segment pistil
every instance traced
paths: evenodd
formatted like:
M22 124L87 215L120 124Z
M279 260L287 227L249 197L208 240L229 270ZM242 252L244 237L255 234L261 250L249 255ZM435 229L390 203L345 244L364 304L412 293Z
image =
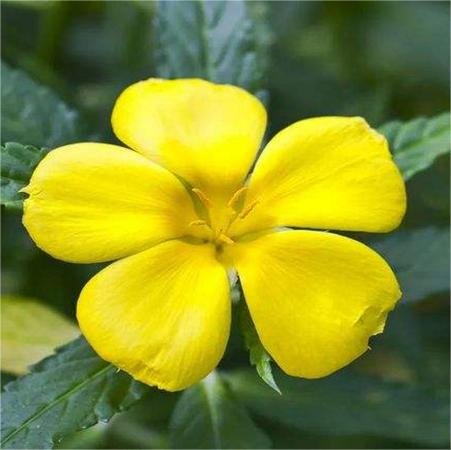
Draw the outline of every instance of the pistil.
M205 227L205 231L199 231L205 240L213 243L220 248L225 244L231 245L236 244L234 240L228 236L228 231L233 223L238 219L244 219L254 208L259 201L256 200L243 207L245 196L249 187L242 187L233 194L227 204L221 202L216 206L203 191L197 188L190 189L197 197L205 209L201 217L205 215L204 219L193 220L189 223L189 227ZM203 233L207 230L207 234Z

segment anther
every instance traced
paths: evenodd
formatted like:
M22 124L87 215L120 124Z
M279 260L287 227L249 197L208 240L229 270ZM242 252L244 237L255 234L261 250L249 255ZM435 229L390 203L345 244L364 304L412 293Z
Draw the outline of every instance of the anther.
M243 209L239 215L240 220L241 219L244 219L254 208L258 202L259 201L255 201L251 203L248 206Z
M248 190L248 187L243 187L241 188L235 192L229 201L227 205L229 207L235 210L237 209L235 208L238 202L241 198L244 193Z
M204 220L192 220L194 221L190 222L188 226L197 226L206 225L206 221Z
M230 238L224 234L222 233L218 236L218 240L227 244L235 244L235 241L234 241Z
M192 188L192 192L196 194L202 203L207 209L211 208L212 204L211 200L199 189L195 188Z

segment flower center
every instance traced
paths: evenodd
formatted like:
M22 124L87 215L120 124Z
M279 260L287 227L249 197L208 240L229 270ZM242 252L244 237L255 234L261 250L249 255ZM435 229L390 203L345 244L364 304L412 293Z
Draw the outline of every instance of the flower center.
M231 226L235 221L243 219L250 213L257 203L257 200L249 204L245 205L244 198L248 188L243 186L235 192L227 202L220 201L214 202L201 190L197 188L192 188L193 193L197 199L199 219L191 222L189 226L196 235L200 233L206 241L214 243L218 250L221 250L223 245L232 245L236 242L227 234Z

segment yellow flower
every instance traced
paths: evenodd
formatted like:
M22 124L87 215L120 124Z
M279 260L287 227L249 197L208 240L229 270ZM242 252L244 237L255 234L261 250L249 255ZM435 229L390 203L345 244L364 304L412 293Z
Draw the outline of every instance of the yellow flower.
M167 81L153 79L133 84L121 94L113 110L112 123L116 136L133 150L109 144L81 143L61 147L49 153L38 166L25 190L29 195L25 202L23 223L38 246L53 256L68 262L87 263L117 260L92 278L85 286L78 301L77 316L83 333L99 355L143 382L171 391L183 389L205 377L221 360L229 335L231 306L228 272L236 268L253 321L264 347L281 368L290 375L313 378L327 375L346 365L367 350L369 336L382 332L386 317L400 296L399 285L387 263L371 249L349 238L325 231L289 230L280 227L377 232L387 232L398 226L404 214L406 201L403 181L390 155L386 141L361 118L329 117L301 120L278 133L264 149L250 177L246 178L258 151L266 125L266 111L257 99L240 88L193 79Z

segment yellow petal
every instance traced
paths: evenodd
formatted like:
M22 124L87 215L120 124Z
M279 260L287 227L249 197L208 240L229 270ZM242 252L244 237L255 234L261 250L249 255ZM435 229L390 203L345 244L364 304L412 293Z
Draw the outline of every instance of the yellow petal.
M118 138L132 148L161 164L187 181L195 188L200 189L212 199L229 197L239 188L250 168L260 144L266 125L266 111L258 99L240 88L228 85L218 85L199 79L189 79L171 80L151 79L131 85L118 98L112 114L112 123L114 131Z
M251 315L262 343L280 367L288 374L308 378L325 376L345 366L367 350L369 336L382 332L387 314L394 306L401 294L395 276L385 261L375 252L357 241L331 233L315 231L286 231L277 233L270 233L255 240L238 244L229 248L237 268Z
M178 179L167 171L133 151L112 145L93 143L85 143L65 146L50 152L40 163L33 174L29 185L23 190L31 195L25 200L23 222L29 233L38 246L56 258L67 261L85 263L111 260L141 251L160 241L184 235L189 222L196 218L190 197Z
M223 355L229 334L231 309L228 279L225 269L214 258L214 247L209 245L192 245L175 240L160 244L144 252L113 263L90 280L81 293L77 308L77 315L82 332L99 355L130 374L136 379L169 391L181 390L205 377L217 364Z
M235 225L232 235L260 229L281 226L375 232L387 232L398 226L405 212L406 204L405 187L401 176L391 157L385 138L370 128L362 118L325 117L299 121L283 130L270 141L258 161L250 182L246 203L255 205L250 214Z

